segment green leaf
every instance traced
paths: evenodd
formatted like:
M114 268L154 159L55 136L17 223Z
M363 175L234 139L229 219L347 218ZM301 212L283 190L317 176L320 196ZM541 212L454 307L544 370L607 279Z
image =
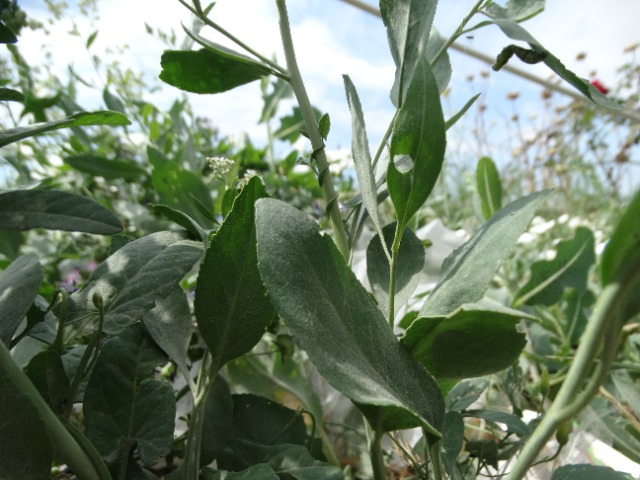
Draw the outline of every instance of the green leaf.
M575 465L566 465L559 468L554 471L551 480L634 480L633 476L629 474L613 470L612 468L603 466L598 466L587 464L577 464Z
M220 471L210 474L205 471L203 476L205 480L279 480L280 478L269 465L263 463L259 464L253 465L240 472L234 472Z
M209 212L213 212L213 205L210 190L203 182L202 178L191 171L185 170L176 162L155 163L152 173L152 182L161 203L184 213L195 220L201 225L212 227L212 221L201 210L201 204Z
M108 111L98 111L94 112L81 112L70 116L65 119L35 124L23 127L18 127L4 130L0 132L0 147L2 147L22 139L64 128L99 125L118 126L130 125L130 121L125 116L120 113Z
M582 294L586 291L589 271L595 261L595 241L592 231L585 227L578 227L572 240L561 241L557 246L557 252L555 258L549 261L544 260L536 262L530 268L531 274L528 282L517 292L513 304L517 307L524 304L534 305L539 304L549 306L558 302L566 289L573 288Z
M0 451L0 463L2 471L2 478L17 479L49 480L51 476L51 468L54 452L45 423L29 395L20 389L16 384L5 366L0 365L0 410L3 414L0 424L0 431L3 439ZM11 361L7 350L7 358ZM5 347L0 344L0 350Z
M445 400L447 411L460 411L464 410L479 399L482 394L487 388L489 384L488 380L481 378L476 378L472 379L465 379L457 383L448 393Z
M407 86L411 83L417 64L423 59L436 10L437 0L380 0L380 12L387 31L387 35L392 56L396 65L396 72L394 84L392 91L392 101L396 107L402 106L405 96Z
M232 395L234 408L233 419L234 430L236 437L259 444L269 445L282 444L291 444L306 445L309 440L303 415L299 411L293 410L263 397L251 394Z
M464 441L464 421L462 416L456 411L448 411L445 416L442 433L443 437L441 454L444 467L451 478L455 478L454 473L457 467L456 462L459 455L462 449Z
M80 290L70 296L67 307L67 321L76 321L90 316L98 320L98 310L94 303L94 296L98 295L102 298L104 306L104 330L108 333L115 332L140 319L155 306L157 301L172 294L179 282L192 268L202 254L202 245L185 239L184 233L166 231L154 233L127 244L118 250L95 269Z
M36 298L43 278L43 268L35 254L31 253L19 257L8 266L0 275L0 339L8 348L18 327Z
M525 313L503 307L480 304L462 305L448 316L421 317L413 321L400 341L421 364L425 366L438 380L475 377L497 372L508 367L515 361L526 344L525 335L517 331L516 327L522 318L532 318Z
M497 25L509 38L528 43L537 52L542 52L547 54L543 62L560 77L579 91L594 103L604 108L612 110L623 110L624 106L612 98L608 97L601 92L587 80L580 78L574 73L566 68L561 61L547 50L532 36L522 27L517 23L507 18L493 17L490 22Z
M112 180L120 178L130 181L136 180L146 174L145 170L134 161L130 161L104 158L89 152L88 154L77 155L64 158L64 162L77 170L95 177L100 176L108 180Z
M189 371L187 365L188 359L187 354L193 330L190 306L184 291L178 285L166 298L156 297L155 306L141 318L147 331L156 343L176 364L183 374L188 375Z
M541 202L549 195L551 191L542 191L521 198L503 207L494 215L464 244L447 257L443 263L439 280L420 310L420 317L447 315L463 304L476 302L481 299L499 267L507 257L533 217L535 211Z
M233 447L238 457L242 459L246 468L255 464L267 464L280 475L284 478L290 478L302 480L345 480L339 468L313 458L304 446L287 444L263 445L241 440L234 442ZM221 468L227 468L223 464Z
M502 207L502 186L499 174L495 164L491 158L487 157L482 157L478 162L476 173L476 183L483 215L486 221Z
M162 215L171 220L185 229L196 239L206 242L208 238L207 232L202 228L198 222L185 213L181 211L163 204L149 204L148 206L156 213Z
M233 437L233 425L234 405L230 390L224 379L220 376L216 376L214 382L209 391L205 400L204 409L204 415L201 445L201 465L207 465L217 458Z
M33 357L24 371L54 413L60 417L65 417L71 409L72 403L69 378L67 377L60 354L54 350L46 350Z
M0 193L0 227L24 231L35 228L44 228L53 230L76 231L104 235L111 235L120 232L122 228L120 222L112 212L96 202L86 197L66 192L49 190L30 189L9 191Z
M439 175L444 160L446 137L445 126L437 84L427 60L422 57L417 63L412 81L408 88L406 101L402 107L394 124L390 150L391 156L387 173L387 182L389 193L394 204L399 225L404 228L411 218L422 206L431 192ZM414 164L409 171L398 170L397 160L404 156L408 156Z
M507 0L506 8L498 5L492 2L486 8L487 13L492 16L509 19L515 22L521 22L529 19L544 11L546 0Z
M8 44L6 43L12 44L17 42L17 37L14 32L1 21L0 22L0 43Z
M363 203L373 223L379 239L383 237L382 226L378 212L377 190L376 185L369 147L364 118L360 101L355 87L348 75L343 75L347 99L351 113L352 123L352 153L358 181ZM387 247L383 254L390 258Z
M267 196L264 186L259 177L254 176L249 181L235 201L231 211L212 240L200 269L196 290L195 313L202 336L213 355L213 364L219 368L227 362L249 351L260 339L274 316L273 308L266 296L257 265L254 203L257 199Z
M632 275L640 269L640 223L638 219L640 215L640 189L635 194L620 219L601 257L601 281L604 286L616 281L622 281L627 277Z
M20 231L9 229L0 228L0 254L4 255L9 260L14 260L19 256L20 248L24 241L24 235Z
M24 96L21 92L8 88L2 87L4 88L0 88L0 101L15 101L20 102L24 101Z
M258 123L265 123L272 119L276 114L278 106L281 100L292 97L293 95L293 90L290 83L281 78L277 78L272 82L273 90L269 95L263 95L264 106Z
M256 204L256 215L259 267L269 295L279 314L320 372L332 385L362 406L391 407L412 417L414 423L437 435L444 415L443 399L434 380L399 344L384 317L347 265L330 237L318 234L318 225L301 212L280 201L261 199ZM380 408L364 408L366 416L378 420Z
M93 32L92 32L87 39L85 45L87 49L89 49L95 40L98 34L98 30L97 30Z
M406 303L419 284L425 257L424 247L422 243L408 227L403 233L398 254L398 262L396 272L396 282L394 306L395 314ZM367 266L367 274L371 287L380 309L386 317L388 313L390 267L382 248L380 238L376 235L371 240L366 250ZM384 227L383 231L385 242L390 250L396 231L396 222Z
M468 110L475 102L481 94L476 94L465 104L461 110L460 110L445 122L445 126L446 130L452 127Z
M452 75L452 69L448 53L445 51L436 64L432 66L433 71L440 94L444 93L448 86ZM430 64L432 64L432 62L445 44L446 40L435 28L432 28L426 48L425 55Z
M126 111L124 103L117 96L112 94L109 90L107 86L103 91L103 99L108 109L114 111L119 112L126 115Z
M500 423L506 426L508 434L514 434L522 438L526 438L531 432L531 430L523 420L519 417L510 413L496 410L469 410L465 412L465 416L480 418L485 420L493 424Z
M259 79L264 76L270 74L270 70L261 64L242 56L230 54L222 50L201 49L197 51L183 51L167 50L162 54L160 79L168 84L189 92L203 94L211 94L223 92Z
M321 117L318 123L319 131L323 139L326 141L330 130L331 123L329 115L326 113L321 116Z
M119 465L124 461L129 461L135 447L145 466L155 465L160 457L171 451L175 421L175 397L171 385L152 379L154 368L167 360L162 353L144 333L141 327L127 329L119 336L111 338L103 345L89 381L84 399L84 410L87 426L87 436L108 463Z
M294 107L291 115L280 117L280 126L273 134L274 139L281 140L286 140L293 143L299 139L301 132L305 127L304 119L300 107ZM317 122L322 116L321 112L314 107L313 110L314 116Z

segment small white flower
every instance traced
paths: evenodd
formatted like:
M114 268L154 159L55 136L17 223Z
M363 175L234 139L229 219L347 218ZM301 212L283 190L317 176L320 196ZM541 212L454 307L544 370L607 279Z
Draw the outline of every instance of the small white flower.
M212 174L217 177L223 177L230 172L234 165L234 161L231 160L224 157L208 157L207 160L210 165L212 170Z

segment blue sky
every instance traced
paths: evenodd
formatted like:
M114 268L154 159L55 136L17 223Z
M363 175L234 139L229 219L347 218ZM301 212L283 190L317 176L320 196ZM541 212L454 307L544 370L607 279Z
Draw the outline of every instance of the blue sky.
M394 65L388 50L385 30L380 20L338 0L290 0L288 4L299 62L312 103L332 117L332 131L328 140L328 149L350 149L350 116L345 99L342 74L349 74L359 91L371 142L374 148L393 114L388 92L393 81ZM640 2L633 0L581 0L579 9L572 0L549 0L546 11L525 25L536 38L582 77L589 77L592 70L607 85L616 79L615 70L630 58L621 52L625 46L640 40L636 22L640 15ZM123 64L145 72L151 81L159 72L159 60L165 45L145 33L144 23L168 32L172 28L182 37L180 22L190 25L190 14L175 0L106 0L99 2L100 14L99 33L91 50L99 55L109 46L126 43L130 48L117 57ZM490 67L457 52L451 52L453 71L450 96L444 100L445 113L452 114L477 92L483 94L478 103L490 104L487 127L492 144L504 149L509 133L505 126L513 112L513 103L506 100L508 92L520 91L517 107L520 115L534 117L541 113L540 88L505 72L491 72ZM266 0L219 0L213 11L214 18L223 26L266 55L282 58L278 29L275 2ZM227 93L211 96L189 95L198 114L209 117L223 134L235 135L245 131L258 146L266 141L265 127L256 124L261 109L259 85L255 83ZM104 80L94 70L83 42L93 30L83 17L66 18L58 27L56 48L51 50L55 61L60 67L72 61L76 70L99 86ZM444 36L450 34L475 0L440 0L435 25ZM511 42L494 26L475 32L472 39L463 39L472 48L494 55ZM461 158L480 154L478 143L468 131L473 128L474 114L472 110L464 126L468 132L448 141L450 150ZM49 40L38 35L24 36L20 41L24 53L33 64L44 54L41 44ZM152 101L161 106L168 106L180 93L167 86L153 95ZM83 106L100 108L99 90L83 92ZM25 0L20 5L36 18L43 7L39 0ZM524 66L544 78L552 72L540 66ZM82 38L67 35L72 21L76 22ZM585 61L577 62L575 58L580 51L589 53ZM490 72L488 78L479 77L481 71ZM218 41L216 34L204 34Z

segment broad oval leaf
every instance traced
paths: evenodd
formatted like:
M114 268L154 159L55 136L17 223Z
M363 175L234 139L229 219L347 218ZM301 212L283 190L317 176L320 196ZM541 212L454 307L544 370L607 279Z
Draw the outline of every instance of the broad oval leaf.
M413 321L401 339L402 343L418 361L422 364L439 380L475 377L497 372L510 366L517 358L526 344L525 335L517 331L516 326L522 318L532 318L525 313L510 309L480 304L462 306L447 316L420 317Z
M146 174L145 170L134 161L128 160L109 159L90 153L86 154L76 155L64 158L64 162L79 171L94 176L100 176L108 180L120 178L127 180L135 180Z
M254 205L257 199L267 196L264 185L258 176L251 178L235 200L232 209L211 242L201 266L196 289L195 312L201 334L212 354L214 364L219 368L227 362L249 351L261 338L266 328L273 320L275 313L268 299L258 270L256 248L255 214Z
M576 231L573 239L560 242L557 246L557 252L555 258L549 261L544 260L534 263L530 269L531 273L529 280L517 293L513 304L516 308L521 305L526 304L532 305L539 304L549 306L559 301L565 291L572 287L582 294L586 291L589 270L595 261L595 241L592 231L585 227L579 227Z
M35 254L31 253L19 257L6 268L0 275L0 339L8 348L20 323L27 313L31 305L36 299L43 276L43 268Z
M156 297L155 306L141 318L149 334L160 348L173 360L184 375L189 375L187 364L188 359L187 354L193 330L191 310L185 293L179 285L166 297Z
M212 94L227 91L244 84L249 83L269 74L270 70L263 65L247 58L229 54L221 50L201 49L197 51L185 51L167 50L162 54L160 79L168 84L189 92L203 94Z
M0 147L2 147L22 139L63 128L98 125L117 126L121 126L130 125L130 121L121 113L109 111L97 111L95 112L79 112L64 119L43 123L39 123L27 126L8 129L0 131Z
M421 317L447 315L463 304L476 302L481 299L499 267L507 257L531 220L538 205L549 195L551 191L542 191L521 198L505 206L493 216L464 244L447 257L443 263L439 280L419 312Z
M121 231L122 227L119 220L112 212L96 202L86 197L66 192L47 190L30 189L10 191L0 193L0 227L19 230L27 230L35 228L44 228L54 230L74 231L105 235L112 235Z
M418 61L411 83L408 88L406 101L400 110L394 124L390 150L391 154L387 174L388 189L395 208L398 222L403 229L410 219L422 206L430 194L440 173L445 154L446 132L438 88L435 78L427 60L423 57ZM398 159L404 156L409 156L414 166L407 171L399 170L397 163Z
M107 462L118 467L118 462L128 462L135 447L145 465L154 465L160 457L167 454L172 448L176 408L174 392L170 384L161 382L152 378L154 368L166 361L166 357L144 333L140 326L125 330L122 335L109 339L102 348L92 372L84 397L84 409L87 425L87 436Z
M609 467L586 464L578 464L574 465L565 465L555 470L550 480L634 480L633 476L627 473L616 471Z
M480 199L480 203L483 216L487 220L502 207L502 186L499 174L496 166L492 159L488 157L482 157L478 162L476 170L476 185Z
M395 314L406 303L420 282L420 278L424 265L425 254L423 244L409 228L405 228L397 255L398 259L396 271L396 278L394 306ZM366 250L367 266L367 274L371 287L380 309L384 315L388 316L390 268L381 244L380 237L376 235L371 240ZM395 222L383 228L384 241L390 250L394 238L397 224Z
M157 232L127 244L118 250L95 269L81 289L70 296L67 307L67 321L75 321L91 316L98 319L98 310L94 303L94 295L100 295L104 305L104 330L109 333L115 332L140 319L155 306L158 299L168 297L178 285L179 281L190 271L201 256L202 248L200 243L185 240L185 234L181 232Z
M269 295L278 312L320 372L332 385L360 405L399 410L413 417L415 423L437 435L444 415L444 404L442 396L433 377L404 350L391 331L384 317L347 265L331 238L320 234L317 225L303 213L280 201L261 199L256 204L256 215L259 267ZM365 408L362 413L377 420L380 408Z

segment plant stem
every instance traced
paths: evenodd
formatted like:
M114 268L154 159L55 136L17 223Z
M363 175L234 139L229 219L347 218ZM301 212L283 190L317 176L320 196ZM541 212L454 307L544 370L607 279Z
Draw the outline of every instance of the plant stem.
M434 437L427 432L423 430L424 435L428 446L429 454L433 470L435 480L441 480L444 478L442 470L440 455L440 440L438 439L434 441Z
M386 467L384 461L384 455L381 444L382 435L373 430L372 426L365 419L367 437L369 446L369 451L373 474L373 480L386 480Z
M453 35L447 39L443 45L430 62L432 67L437 64L437 63L447 50L464 32L464 28L471 19L482 7L486 0L478 0L467 15L463 19Z
M599 297L581 340L572 364L553 402L540 423L536 428L522 450L506 480L521 480L548 440L562 422L579 412L589 401L606 375L612 358L612 353L605 351L603 361L597 366L594 381L590 382L586 389L578 394L581 385L588 376L595 357L605 338L609 348L615 337L613 330L620 328L620 304L624 296L624 290L619 283L615 282L606 286Z
M281 36L286 59L289 76L289 81L293 90L300 108L311 143L319 174L319 182L323 190L324 197L327 205L326 209L333 225L335 241L344 258L349 259L349 244L348 235L339 208L337 195L330 175L329 164L324 149L324 142L319 130L317 122L300 73L296 59L285 0L276 0L279 15Z
M78 478L102 480L113 480L101 459L91 458L71 434L50 408L28 378L15 363L4 343L0 342L0 375L3 379L3 388L16 390L27 398L44 424L56 453L56 457L70 467Z
M205 24L216 30L223 35L270 67L275 70L275 73L286 75L285 69L261 54L246 44L219 25L208 18L201 9L197 1L195 9L184 0L178 0L180 3Z
M388 296L389 296L388 305L388 319L392 332L395 326L395 302L396 280L396 276L398 257L398 250L392 248L392 253L391 251L392 258L390 266L389 287Z

